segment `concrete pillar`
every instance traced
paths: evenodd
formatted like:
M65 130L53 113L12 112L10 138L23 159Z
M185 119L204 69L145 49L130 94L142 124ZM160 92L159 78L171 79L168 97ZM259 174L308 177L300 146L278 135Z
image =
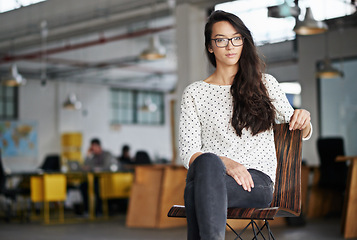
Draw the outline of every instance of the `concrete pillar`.
M208 61L205 53L204 40L204 28L207 18L206 9L188 3L184 3L177 6L175 10L176 20L176 25L177 61L178 66L177 71L178 80L175 95L176 102L175 105L175 130L176 147L177 149L178 129L181 97L184 90L189 84L198 81L203 80L208 77ZM178 155L176 158L176 164L182 164Z
M206 14L206 10L187 3L176 6L176 32L177 50L178 68L177 75L178 73L177 95L180 96L185 87L191 83L197 81L207 79L208 71L208 61L204 49L204 28L207 17Z

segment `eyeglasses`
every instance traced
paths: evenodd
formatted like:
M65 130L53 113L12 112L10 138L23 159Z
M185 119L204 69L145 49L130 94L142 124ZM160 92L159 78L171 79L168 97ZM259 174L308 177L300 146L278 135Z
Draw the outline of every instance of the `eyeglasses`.
M238 36L240 37L226 38L220 38L212 39L210 40L214 40L217 47L222 48L227 47L230 40L232 44L232 45L236 47L243 45L243 43L244 37Z

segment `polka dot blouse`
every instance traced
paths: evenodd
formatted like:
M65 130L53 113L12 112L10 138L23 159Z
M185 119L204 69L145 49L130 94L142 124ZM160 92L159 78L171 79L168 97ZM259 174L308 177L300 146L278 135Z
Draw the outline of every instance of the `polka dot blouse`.
M230 85L215 85L207 83L203 81L199 81L191 84L185 89L182 97L179 132L179 148L180 156L185 167L189 169L189 161L193 154L199 152L208 152L213 153L219 156L225 156L242 164L248 169L256 169L261 171L268 175L275 183L276 167L276 154L275 150L273 130L269 130L258 134L253 137L249 130L243 129L241 138L236 134L234 129L231 124L232 110L232 97L230 91ZM273 104L276 109L276 123L288 123L294 111L289 103L278 82L273 76L264 73L263 81L268 91Z

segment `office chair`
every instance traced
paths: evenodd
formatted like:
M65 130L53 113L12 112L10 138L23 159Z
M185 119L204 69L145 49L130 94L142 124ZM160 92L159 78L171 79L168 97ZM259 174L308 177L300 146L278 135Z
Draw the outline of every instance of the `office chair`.
M145 151L138 151L135 156L135 162L133 163L138 164L151 164L151 160L147 152Z
M319 187L329 189L333 189L341 192L345 191L347 178L348 168L345 162L338 162L335 160L337 156L344 156L345 154L344 147L344 143L342 138L337 137L335 138L319 138L317 141L317 145L319 157L320 165L320 172Z
M46 156L42 165L40 168L41 169L45 172L60 172L61 164L60 160L60 156L57 154L50 154Z
M296 217L300 215L301 211L301 165L302 135L300 130L290 131L288 124L278 124L274 126L274 136L277 158L277 169L274 196L270 207L264 208L227 208L227 219L250 219L250 221L246 227L238 233L227 223L227 226L238 236L234 239L242 239L242 235L249 226L252 228L255 240L260 234L265 239L271 237L275 239L273 234L270 228L268 220L272 220L276 217ZM186 217L185 207L175 205L168 211L168 217ZM263 220L264 222L263 226L259 227L255 220ZM267 237L264 237L263 230L265 227L268 232Z
M342 212L348 172L348 168L345 161L339 162L335 161L337 156L345 156L343 139L338 137L320 138L317 141L317 147L320 166L314 170L314 179L310 191L309 197L308 216L312 218L315 217L340 216Z

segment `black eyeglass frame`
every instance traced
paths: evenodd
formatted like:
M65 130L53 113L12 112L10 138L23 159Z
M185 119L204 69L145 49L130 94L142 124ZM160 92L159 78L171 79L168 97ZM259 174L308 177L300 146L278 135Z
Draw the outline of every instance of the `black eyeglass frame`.
M228 46L229 42L230 41L233 46L236 47L242 46L244 42L244 37L240 37L242 38L242 44L238 45L235 45L232 40L235 38L236 38L238 37L235 37L231 38L220 38L210 39L214 41L216 46L219 48L224 48ZM218 46L217 44L217 40L224 40L222 39L226 39L228 40L226 45L224 46Z

